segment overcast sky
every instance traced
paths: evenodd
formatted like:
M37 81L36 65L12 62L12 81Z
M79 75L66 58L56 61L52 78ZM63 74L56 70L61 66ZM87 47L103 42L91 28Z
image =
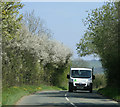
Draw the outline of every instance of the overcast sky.
M73 50L74 56L73 54L73 58L77 58L78 57L76 49L76 43L79 43L80 37L81 39L84 34L84 30L85 32L86 28L83 23L82 20L83 18L84 20L87 16L87 12L85 11L93 9L100 7L105 3L101 2L23 2L24 6L25 5L21 10L20 12L24 13L27 11L29 12L33 10L35 11L35 15L40 17L44 22L46 27L51 30L51 31L53 34L53 38L61 42L65 45ZM88 56L83 58L83 59L88 60L94 59L95 58L91 56Z

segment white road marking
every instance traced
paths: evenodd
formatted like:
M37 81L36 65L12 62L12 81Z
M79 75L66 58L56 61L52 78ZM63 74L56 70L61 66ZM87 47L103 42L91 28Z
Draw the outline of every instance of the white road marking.
M67 96L67 94L64 95Z
M67 96L67 92L65 95L66 100L72 105L75 107L77 107L74 103L70 102L70 101Z
M70 102L72 106L73 105L75 107L77 107L74 103Z
M67 101L69 101L70 102L68 98L66 97L65 97Z

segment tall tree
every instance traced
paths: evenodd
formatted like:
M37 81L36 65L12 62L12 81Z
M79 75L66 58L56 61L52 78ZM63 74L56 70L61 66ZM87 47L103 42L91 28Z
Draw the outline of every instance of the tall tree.
M14 74L15 74L17 67L17 63L15 59L19 58L17 56L18 51L13 47L12 46L14 40L14 43L16 38L17 40L17 36L18 38L20 32L19 32L21 24L20 22L22 18L22 15L19 15L19 9L20 9L24 6L19 2L1 2L1 8L2 16L0 17L1 19L2 25L1 29L2 27L2 42L1 40L2 44L2 71L3 69L2 73L3 79L1 80L5 81L3 80L7 79L5 80L11 82L13 79L15 75L11 75ZM5 78L7 77L11 77L11 80L10 78ZM16 62L16 66L15 64Z
M5 38L10 39L15 38L15 37L18 33L18 31L20 27L21 23L20 25L20 20L22 19L22 15L19 15L19 11L17 11L23 7L23 5L19 2L3 2L1 3L2 13L2 33L3 37L7 37Z
M36 35L41 36L46 35L50 38L51 37L51 33L50 30L47 29L44 22L40 17L36 16L34 10L31 12L27 12L25 13L23 18L23 22L27 27L29 31L30 32L34 35Z
M104 68L106 68L106 74L108 79L107 80L108 85L113 85L118 86L119 76L120 75L119 68L118 63L119 65L119 57L118 34L118 27L119 18L118 14L119 6L118 7L119 2L106 2L101 8L97 8L90 13L88 13L88 17L86 19L84 23L88 26L88 29L84 35L84 36L77 45L77 49L80 56L83 56L91 54L96 54L100 57Z
M2 65L2 71L3 69L2 75L3 79L2 77L3 86L9 86L27 84L39 84L43 82L48 84L55 85L55 80L57 80L57 84L61 82L59 78L57 78L64 74L64 70L65 70L72 54L69 48L65 47L63 44L49 38L48 34L50 34L42 27L40 27L40 23L39 18L35 17L33 14L31 15L26 16L26 22L23 26L21 19L23 18L19 14L19 10L24 6L20 3L16 2L2 2L2 19L3 23L2 30L3 28L2 36L3 34L2 53L2 60L3 58ZM42 28L44 32L41 31ZM56 78L52 78L55 77L56 75Z

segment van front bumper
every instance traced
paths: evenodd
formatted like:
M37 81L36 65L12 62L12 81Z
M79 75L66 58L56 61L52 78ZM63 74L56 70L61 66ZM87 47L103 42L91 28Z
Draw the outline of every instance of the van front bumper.
M77 83L76 82L74 87L73 85L73 89L76 90L90 90L92 86L92 83L88 84Z

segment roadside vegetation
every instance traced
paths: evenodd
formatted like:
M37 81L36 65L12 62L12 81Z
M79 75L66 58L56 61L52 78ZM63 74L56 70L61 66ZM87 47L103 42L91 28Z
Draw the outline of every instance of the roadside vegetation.
M104 88L106 85L106 79L105 74L96 74L95 76L95 80L93 80L93 89L96 90L101 89L99 88Z
M2 94L3 94L2 106L3 105L15 105L16 102L21 98L26 95L29 95L39 91L43 91L44 89L44 91L49 90L61 90L63 89L53 86L41 85L37 86L33 85L24 85L22 86L15 86L8 88L2 89L4 90Z
M120 53L119 55L120 50L120 46L118 45L120 41L119 40L120 30L118 30L120 26L120 19L119 14L120 6L120 2L106 2L102 7L94 9L95 10L89 11L88 10L88 15L84 21L84 23L87 27L88 28L83 36L83 37L77 45L77 50L80 56L84 56L92 54L97 55L99 56L103 67L105 71L106 83L106 87L99 90L98 92L102 93L103 95L108 96L112 98L119 99L120 101L120 95L118 91L119 89L120 91L120 74L119 65ZM97 79L100 77L97 77L95 83L96 85L96 83L100 85L102 81L100 83ZM99 86L95 85L97 86L96 88Z
M120 102L120 88L112 87L104 87L106 88L102 88L98 90L98 94L99 93L104 96L110 98L119 102Z
M70 69L71 65L71 59L72 53L70 49L58 41L55 40L51 37L53 36L50 30L47 29L43 22L40 18L35 16L34 12L28 12L25 14L19 14L19 10L23 8L23 4L19 2L1 2L0 0L2 12L2 38L0 38L0 46L2 49L2 51L0 47L0 60L2 60L2 104L7 105L13 104L24 95L28 95L37 91L49 89L54 90L52 89L67 89L67 80L66 76ZM103 82L105 79L103 75L96 75L96 82L94 80L95 88L102 88L105 86L107 87L97 92L107 95L111 95L111 97L115 97L116 99L120 98L118 92L114 93L110 87L111 86L117 90L120 88L119 75L120 75L119 68L119 55L118 36L120 33L118 30L119 24L118 26L119 21L118 16L118 3L116 2L114 3L107 3L101 8L93 10L91 14L88 15L85 22L88 26L88 30L80 41L77 45L77 49L80 56L83 56L91 54L97 54L101 59L102 64L106 71L105 70L106 83ZM87 64L85 65L84 61L81 60L83 63L82 67L87 66ZM56 87L61 87L57 88Z
M71 50L58 41L52 39L52 35L47 28L46 29L39 17L34 16L34 11L30 13L26 13L25 15L20 15L19 13L19 9L23 8L23 4L19 2L2 2L2 39L2 59L3 57L2 66L2 70L3 70L2 74L2 78L3 88L6 87L16 86L27 85L34 85L43 84L61 86L61 88L63 83L59 80L62 79L64 83L64 81L63 77L68 71L70 60L70 56L71 58L72 54Z
M72 55L72 53L70 49L58 41L57 41L52 38L52 34L46 27L43 22L40 18L35 16L34 11L30 12L26 12L26 14L21 14L20 15L19 10L23 8L24 5L20 2L1 2L0 0L2 12L2 40L0 44L2 47L2 58L2 71L2 99L3 104L7 105L12 104L24 95L37 91L36 89L38 86L42 87L41 84L42 84L53 87L54 86L64 88L66 88L67 84L67 80L66 76L69 71L70 65L70 59ZM45 87L49 89L50 89L50 87ZM25 88L27 91L23 90Z

